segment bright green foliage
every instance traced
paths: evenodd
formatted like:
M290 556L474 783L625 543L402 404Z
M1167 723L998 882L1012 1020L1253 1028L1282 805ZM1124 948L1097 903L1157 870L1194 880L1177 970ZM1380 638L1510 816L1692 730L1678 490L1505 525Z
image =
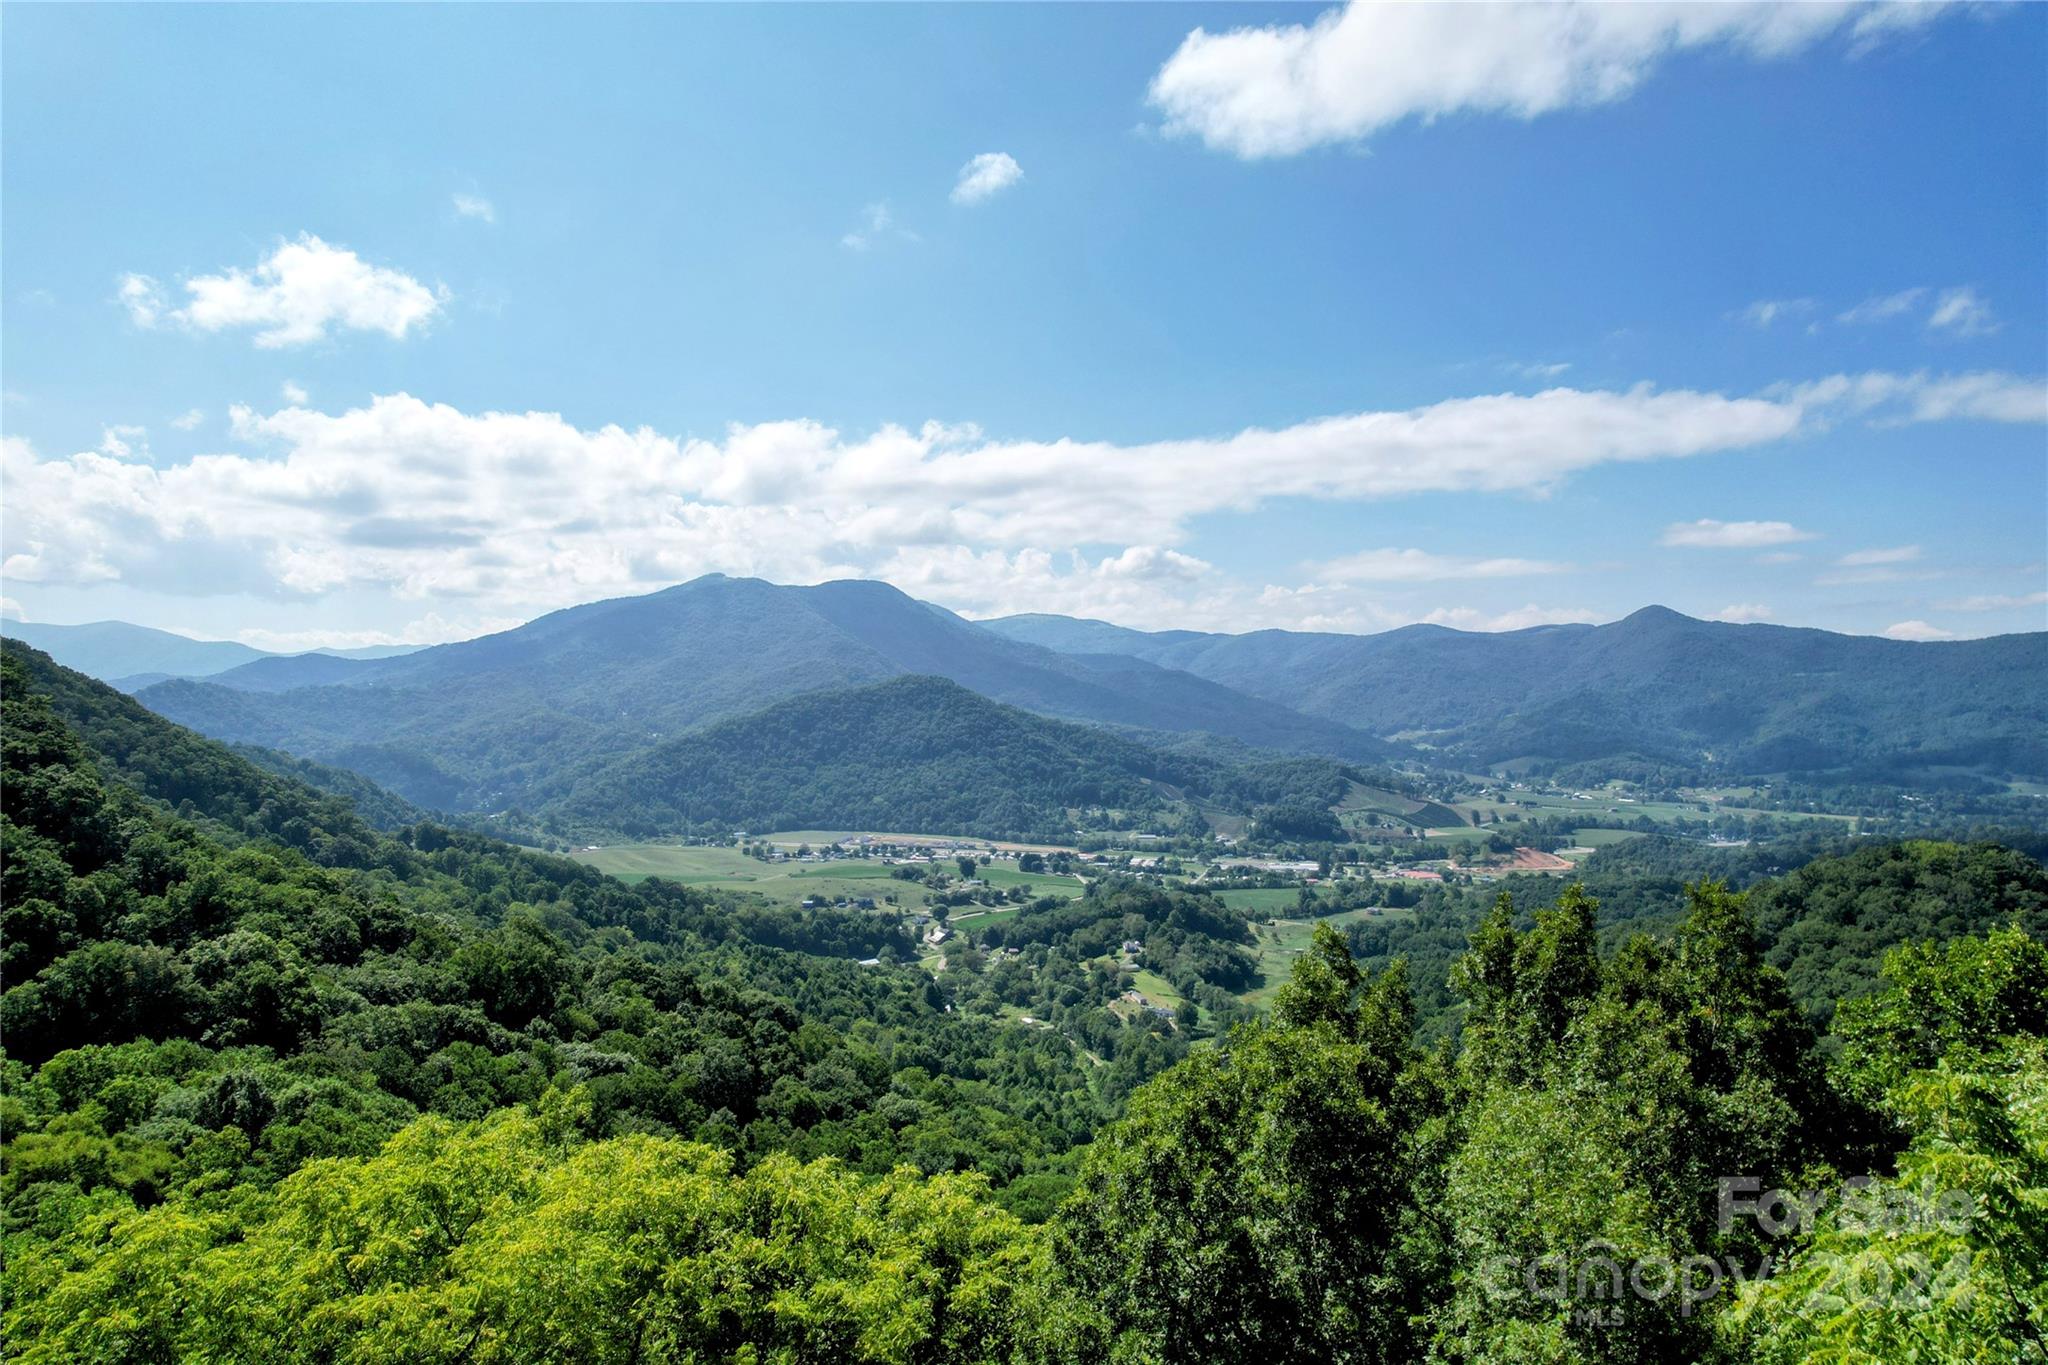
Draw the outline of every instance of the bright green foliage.
M1433 949L1461 940L1462 1037L1421 1052L1406 966L1362 970L1341 934L1321 924L1264 1021L1226 1029L1257 969L1246 915L1201 892L1101 877L1081 899L1038 901L950 943L945 971L850 960L911 950L892 918L778 908L653 881L630 888L574 865L421 823L390 833L31 654L7 653L4 742L1 1230L9 1355L32 1361L714 1361L1087 1362L2019 1360L2039 1353L2048 1281L2048 948L2028 928L2034 872L2002 848L1911 845L1745 898L1712 881L1683 888L1684 919L1603 954L1599 905L1576 885L1525 920L1505 896L1482 918L1439 891L1413 917ZM1843 1005L1826 1048L1770 955L1815 915L1872 926L1863 946L1896 941L1910 917L1887 912L1886 886L1947 929L2017 906L2014 927L1893 952L1879 993ZM1718 1215L1721 1176L1802 1192L1872 1175L1878 1198L1938 1216L1873 1228L1840 1202L1791 1235ZM1178 1022L1111 1013L1128 942L1194 1009ZM1785 1272L1740 1294L1714 1275L1756 1272L1768 1252ZM1774 941L1753 922L1760 898L1785 936ZM1925 1292L1863 1293L1878 1276Z
M1399 1240L1410 1216L1403 1150L1419 1116L1418 1098L1402 1084L1410 1014L1405 979L1398 973L1363 981L1333 930L1323 927L1280 996L1272 1025L1243 1026L1223 1049L1196 1055L1138 1096L1127 1119L1099 1140L1058 1225L1053 1262L1068 1293L1097 1319L1080 1357L1162 1362L1404 1360L1411 1355L1408 1319L1415 1283L1405 1272Z
M1594 904L1569 892L1527 932L1517 930L1506 898L1479 929L1456 978L1472 1005L1461 1069L1467 1086L1462 1138L1448 1157L1442 1212L1453 1270L1432 1346L1446 1360L1652 1361L1699 1356L1712 1342L1703 1303L1725 1265L1753 1266L1761 1251L1749 1229L1719 1230L1714 1197L1722 1174L1748 1174L1789 1186L1826 1158L1828 1120L1838 1112L1808 1029L1776 972L1765 965L1741 899L1712 884L1697 888L1674 945L1638 938L1603 965L1594 950Z
M1745 1294L1735 1325L1753 1336L1758 1360L2009 1361L2048 1358L2048 982L2048 947L2014 929L1936 949L1930 944L1899 951L1886 964L1887 993L1843 1008L1841 1025L1852 1072L1863 1085L1880 1087L1884 1106L1911 1138L1894 1175L1825 1210L1784 1271Z
M826 1160L805 1164L779 1154L738 1175L728 1154L698 1144L639 1135L595 1143L565 1142L546 1120L507 1110L475 1126L425 1118L399 1132L374 1157L316 1162L230 1215L179 1205L89 1216L67 1238L17 1259L10 1269L12 1356L26 1363L176 1358L287 1361L669 1362L746 1361L978 1362L1006 1358L1018 1338L1042 1320L1022 1300L1040 1252L1035 1233L986 1202L985 1186L973 1178L925 1179L913 1170L864 1179Z

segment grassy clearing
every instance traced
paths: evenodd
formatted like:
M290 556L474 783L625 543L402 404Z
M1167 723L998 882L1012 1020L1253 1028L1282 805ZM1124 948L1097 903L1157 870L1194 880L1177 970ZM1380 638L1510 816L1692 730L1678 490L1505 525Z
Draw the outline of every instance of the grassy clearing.
M1251 888L1227 890L1214 893L1221 902L1232 909L1250 911L1254 913L1276 914L1292 910L1298 902L1299 890L1295 888Z
M902 909L922 909L929 903L930 893L921 884L892 878L892 866L881 862L843 859L814 863L764 863L732 848L639 843L576 851L571 856L623 881L636 882L657 876L686 885L750 891L775 900L799 903L806 898L872 898L879 903L893 895ZM999 889L1023 885L1035 896L1056 893L1078 898L1086 888L1079 877L1020 872L1013 866L984 865L976 875ZM988 924L1015 912L1002 909L972 922Z
M1060 894L1079 896L1084 891L1084 883L1077 876L1045 873L1028 873L998 864L977 867L975 876L992 886L1006 889L1013 886L1025 886L1033 895Z
M1273 996L1290 977L1294 961L1312 944L1315 924L1326 923L1341 931L1347 924L1375 915L1372 908L1362 908L1316 919L1277 919L1267 924L1254 924L1255 950L1264 984L1238 997L1262 1011L1270 1008ZM1380 908L1376 914L1388 917L1411 915L1412 910Z
M759 835L755 837L780 847L792 849L803 843L818 848L853 838L865 836L877 841L904 844L944 843L976 848L993 848L1006 851L1077 852L1070 847L1045 844L1021 843L942 833L916 833L861 830L836 830L808 829Z
M1597 849L1631 841L1646 836L1638 831L1596 828L1583 828L1575 831L1573 837L1578 846Z
M854 861L819 863L764 863L733 849L646 843L580 850L571 856L623 881L637 882L656 876L687 885L750 891L772 899L794 902L813 897L828 899L871 897L879 903L892 894L903 908L922 908L929 895L921 885L892 879L887 865Z

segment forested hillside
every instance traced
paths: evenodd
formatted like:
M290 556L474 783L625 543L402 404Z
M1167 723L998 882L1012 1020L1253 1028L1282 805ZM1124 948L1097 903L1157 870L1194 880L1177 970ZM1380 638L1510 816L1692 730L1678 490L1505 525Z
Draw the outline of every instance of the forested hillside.
M1122 653L1199 676L1385 737L1409 737L1462 761L1489 764L1527 758L1569 763L1637 757L1676 767L1753 775L1793 771L1899 778L1953 766L2048 778L2048 632L1928 645L1777 626L1701 621L1653 606L1604 626L1559 625L1488 634L1420 624L1368 636L1267 631L1232 636L1173 631L1154 634L1061 617L1023 616L982 623L1014 639L1087 654Z
M1215 734L1265 748L1359 760L1379 757L1390 747L1360 732L1187 674L1123 656L1084 660L1008 640L878 582L844 582L797 588L714 575L644 596L593 603L544 616L510 631L386 660L268 659L203 682L167 681L140 694L152 709L215 738L257 744L355 770L423 805L452 812L532 806L567 773L626 756L710 722L738 717L792 696L913 674L944 677L988 697L1046 715L1131 729Z
M909 677L865 687L809 694L669 742L540 790L539 823L550 832L663 833L834 827L971 834L995 838L1069 840L1078 818L1135 824L1194 821L1183 799L1191 794L1242 810L1292 799L1327 805L1346 787L1345 769L1330 761L1302 760L1235 765L1164 751L1099 728L1049 720L987 699L941 678Z
M2048 1330L2048 947L2020 927L1895 950L1881 988L1840 1008L1825 1039L1770 960L1758 923L1871 915L1886 884L1905 891L1891 921L1946 933L2037 913L2026 869L1988 854L1876 849L1747 896L1696 885L1673 928L1601 949L1601 905L1575 888L1528 916L1505 898L1469 926L1450 981L1464 1025L1457 1039L1420 1047L1406 967L1362 971L1339 933L1321 928L1269 1011L1191 1050L1199 1008L1174 1019L1113 1013L1118 973L1090 964L1133 950L1193 996L1244 984L1246 920L1205 895L1109 880L969 936L936 975L906 964L893 918L798 911L651 882L630 888L569 863L419 823L387 836L332 797L260 768L25 650L0 656L5 922L5 1330L11 1356L31 1362L143 1360L1292 1362L2021 1359ZM1724 1177L1775 1213L1769 1190L1815 1191L1812 1214L1791 1225L1727 1204Z

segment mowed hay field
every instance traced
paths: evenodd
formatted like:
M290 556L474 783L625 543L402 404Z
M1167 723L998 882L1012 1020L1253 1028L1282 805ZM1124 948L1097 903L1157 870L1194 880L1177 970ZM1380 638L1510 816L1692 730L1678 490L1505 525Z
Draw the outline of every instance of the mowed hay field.
M893 894L902 908L922 908L927 901L927 890L918 884L891 878L889 867L880 863L845 860L827 863L764 863L733 849L648 843L579 850L570 856L630 883L658 877L688 885L749 891L772 899L796 902L813 897L829 899L869 897L880 903Z
M1413 910L1390 908L1362 908L1315 919L1279 919L1252 926L1263 985L1238 997L1262 1011L1269 1008L1275 993L1290 977L1294 961L1307 950L1313 939L1315 924L1326 923L1341 931L1352 922L1377 915L1390 918L1412 916Z
M732 848L637 843L574 851L570 856L626 882L639 882L655 876L688 885L749 891L777 900L799 902L812 896L828 899L869 897L881 903L891 895L903 909L924 908L930 895L920 883L892 878L892 866L880 862L846 859L815 863L765 863ZM1032 894L1081 895L1084 885L1077 877L1018 872L1013 863L977 868L977 876L1000 888L1024 884Z

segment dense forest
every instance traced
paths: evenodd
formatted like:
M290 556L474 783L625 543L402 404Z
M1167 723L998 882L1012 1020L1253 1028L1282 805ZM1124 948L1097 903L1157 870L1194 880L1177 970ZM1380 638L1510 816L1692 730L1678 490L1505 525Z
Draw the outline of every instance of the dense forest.
M1442 892L1449 1024L1424 1044L1409 954L1363 953L1325 925L1261 1017L1222 1006L1255 972L1245 917L1203 894L1104 878L1078 903L1044 901L962 943L936 975L910 963L898 921L607 879L573 864L418 820L382 831L349 804L179 728L27 650L0 658L4 708L4 1266L8 1349L23 1361L1575 1361L2014 1360L2040 1354L2048 1325L2048 965L2039 864L1995 846L1875 845L1737 890L1697 881L1639 910L1622 878L1480 909ZM1117 977L1088 964L1127 951L1173 980L1193 1006L1179 1019L1114 1013ZM1815 1006L1839 961L1841 1005Z
M1051 720L996 702L942 678L911 676L863 687L807 694L653 747L642 754L570 775L542 789L534 823L545 832L648 834L832 827L961 833L1000 838L1068 841L1082 816L1095 826L1174 827L1192 795L1245 812L1279 802L1329 803L1345 790L1347 769L1329 760L1267 758L1237 765L1160 749L1097 727Z

